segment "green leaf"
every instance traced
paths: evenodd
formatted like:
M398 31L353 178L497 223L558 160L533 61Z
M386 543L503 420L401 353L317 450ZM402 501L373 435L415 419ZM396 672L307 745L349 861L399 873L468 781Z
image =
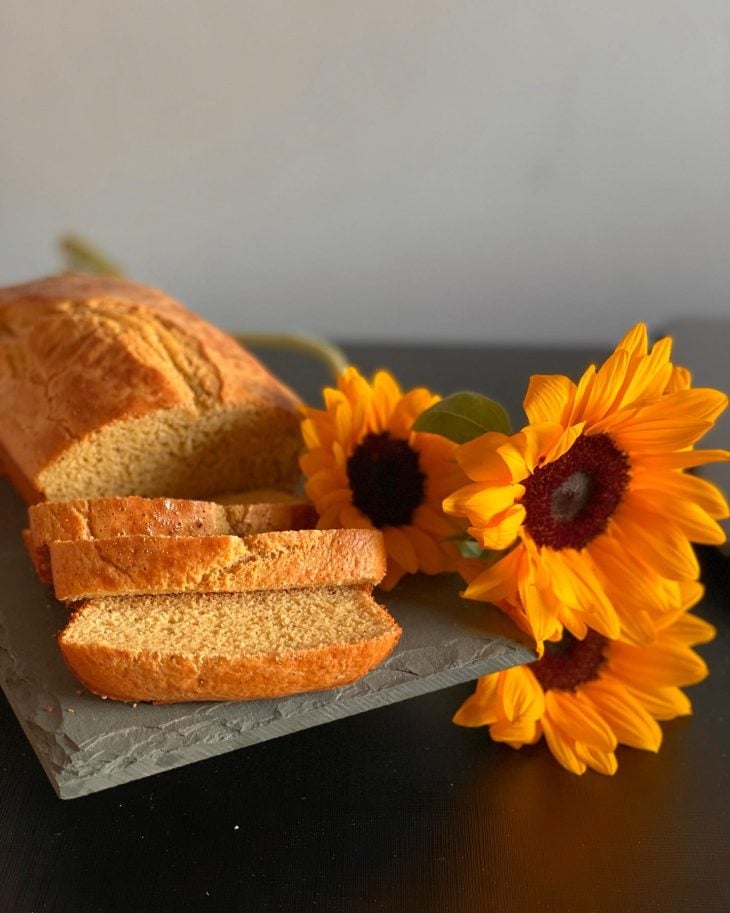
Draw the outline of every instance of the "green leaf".
M458 546L460 553L463 558L474 558L479 559L483 557L483 552L485 551L479 543L472 538L471 538L460 541Z
M497 550L485 549L473 538L469 537L460 541L458 546L461 556L468 559L477 559L481 561L488 567L500 560L506 554L508 550Z
M489 431L495 431L510 434L510 423L506 411L499 403L483 395L471 392L459 392L441 400L422 413L413 424L413 430L437 434L460 444L470 441Z

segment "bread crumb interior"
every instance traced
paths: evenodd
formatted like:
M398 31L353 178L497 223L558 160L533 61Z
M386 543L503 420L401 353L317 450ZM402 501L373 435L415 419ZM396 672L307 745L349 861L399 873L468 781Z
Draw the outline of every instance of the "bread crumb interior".
M220 594L185 594L96 598L83 603L64 633L66 643L92 643L130 652L155 652L185 656L255 655L323 647L336 643L355 643L376 638L392 631L393 619L360 587L316 587L303 589Z

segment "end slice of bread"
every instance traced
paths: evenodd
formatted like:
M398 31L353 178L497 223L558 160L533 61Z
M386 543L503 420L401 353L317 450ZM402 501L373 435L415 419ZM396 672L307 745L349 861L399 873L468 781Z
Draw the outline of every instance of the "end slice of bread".
M205 593L336 585L377 584L386 572L386 554L381 531L365 529L293 530L264 533L252 536L159 537L141 536L51 542L49 546L53 583L58 600L67 601L97 596L196 592Z
M376 603L364 587L316 587L312 588L210 595L201 593L97 598L81 603L59 639L61 651L72 672L91 692L118 700L166 702L273 698L303 692L323 690L345 685L367 673L390 654L402 631L387 611Z

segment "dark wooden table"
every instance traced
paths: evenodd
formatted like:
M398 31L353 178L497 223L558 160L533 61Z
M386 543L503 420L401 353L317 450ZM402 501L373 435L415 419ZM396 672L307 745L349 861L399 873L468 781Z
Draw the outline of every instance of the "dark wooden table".
M55 796L4 698L0 699L0 913L151 913L155 911L324 911L418 913L517 911L524 913L642 913L646 911L727 911L730 907L727 871L730 845L728 700L730 643L730 560L707 548L700 552L708 591L699 613L719 627L718 639L699 650L710 662L712 677L689 690L696 715L664 725L665 743L659 755L619 748L619 772L611 779L590 773L579 779L560 769L543 746L519 752L491 743L485 731L456 728L449 720L472 686L459 686L266 743L80 799L63 802ZM521 399L529 372L576 373L601 352L577 351L351 346L348 354L367 372L380 365L392 368L405 385L426 383L444 393L471 387L503 399L519 423ZM312 402L324 377L302 358L277 354L266 359Z

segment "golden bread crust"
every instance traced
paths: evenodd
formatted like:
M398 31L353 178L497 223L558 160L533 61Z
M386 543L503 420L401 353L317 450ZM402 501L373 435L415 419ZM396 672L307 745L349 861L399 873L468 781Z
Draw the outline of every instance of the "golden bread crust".
M316 525L317 515L312 505L292 494L270 490L262 490L227 496L228 503L168 498L144 498L135 496L72 500L60 502L43 502L29 507L29 530L24 538L39 576L47 582L51 582L49 546L51 542L85 539L108 539L131 536L185 536L250 535L268 531L311 529ZM233 503L236 497L245 503ZM265 496L273 500L257 501Z
M233 339L158 290L116 278L68 274L0 290L0 444L12 478L25 498L32 501L47 497L52 484L46 476L57 460L107 427L168 412L193 417L219 412L234 416L241 410L268 414L292 450L286 483L296 477L296 452L298 445L298 398ZM218 479L218 488L240 487L236 480ZM135 453L133 459L144 459L144 453ZM188 493L162 490L164 494Z
M382 535L379 530L359 529L334 530L290 530L245 536L164 537L138 536L51 542L49 546L53 581L56 597L63 601L106 595L200 592L230 592L330 585L376 584L383 578L386 568L386 555Z

